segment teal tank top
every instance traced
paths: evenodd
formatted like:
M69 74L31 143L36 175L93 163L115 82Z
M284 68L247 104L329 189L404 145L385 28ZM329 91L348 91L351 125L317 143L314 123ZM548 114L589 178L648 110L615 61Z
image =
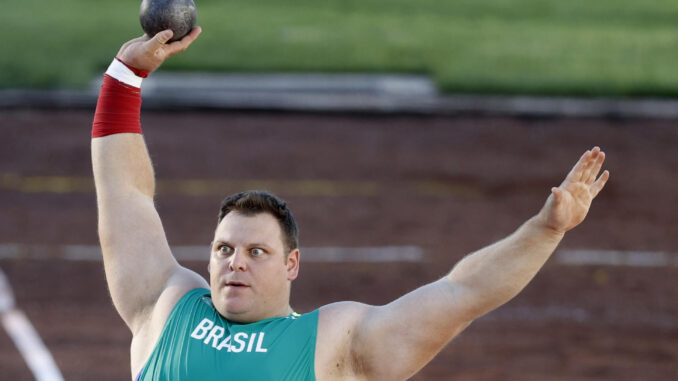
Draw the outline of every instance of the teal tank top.
M315 381L314 362L318 316L318 310L302 315L294 313L286 317L276 317L249 324L240 324L229 321L221 316L212 304L210 290L199 288L190 291L181 298L170 314L151 356L137 377L137 381L209 381L213 380L228 381Z

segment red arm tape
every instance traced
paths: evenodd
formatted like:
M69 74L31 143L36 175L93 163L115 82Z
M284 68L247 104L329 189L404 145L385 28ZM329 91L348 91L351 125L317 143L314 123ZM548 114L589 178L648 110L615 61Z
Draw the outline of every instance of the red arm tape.
M136 75L142 78L146 78L149 76L150 72L148 71L135 68L129 65L120 59L116 57L115 58L115 59L124 65L129 69Z
M142 133L140 120L141 98L141 91L138 87L131 86L119 81L108 75L104 75L104 79L97 105L92 128L92 138L102 137L114 134L123 133Z

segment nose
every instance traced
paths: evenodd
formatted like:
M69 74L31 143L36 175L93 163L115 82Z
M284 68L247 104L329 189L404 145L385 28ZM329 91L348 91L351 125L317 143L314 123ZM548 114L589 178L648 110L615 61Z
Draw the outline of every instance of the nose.
M236 249L234 253L229 260L229 270L234 272L239 271L246 271L247 267L246 260L246 256L240 249Z

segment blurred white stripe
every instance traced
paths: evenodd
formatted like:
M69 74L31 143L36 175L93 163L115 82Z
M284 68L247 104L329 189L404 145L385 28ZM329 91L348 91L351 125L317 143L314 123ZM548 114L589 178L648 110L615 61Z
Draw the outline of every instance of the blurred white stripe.
M1 314L14 308L15 304L15 301L12 289L4 273L0 269L0 314Z
M12 290L4 274L0 269L0 319L4 327L8 334L12 339L22 355L37 381L62 381L64 380L51 355L43 343L39 336L23 312L14 308L14 298Z
M574 266L581 265L595 265L641 267L678 267L678 253L674 253L654 251L628 251L583 249L559 250L554 254L557 264ZM344 262L363 262L368 263L391 262L413 262L420 261L425 257L423 248L415 246L385 246L381 247L301 247L302 260L306 262L331 263ZM9 243L0 244L0 259L56 259L92 261L101 261L101 252L99 246L93 245L33 245ZM202 246L173 246L172 251L178 260L196 261L209 260L209 245Z
M300 248L301 258L303 262L409 262L422 260L424 256L423 249L413 246L390 246L385 247L304 247ZM176 258L180 260L208 260L210 254L208 245L203 246L178 246L172 247L172 251Z
M416 262L422 260L424 256L422 248L412 246L393 246L391 247L329 247L301 248L301 253L302 261L311 262Z
M387 246L385 247L308 247L300 249L303 262L311 262L331 263L340 262L367 262L371 263L384 262L414 262L422 260L424 256L424 249L414 246ZM10 244L0 244L0 259L60 259L80 261L101 261L101 252L99 246L91 245L34 245ZM189 260L208 261L210 253L208 244L203 246L172 246L172 252L178 260Z
M566 265L600 265L617 266L640 267L678 267L678 253L643 251L626 251L604 250L581 249L579 250L561 250L557 252L556 257L558 263Z
M43 343L35 330L23 312L16 310L11 310L2 314L2 322L7 332L15 343L35 377L37 381L64 381L63 377L57 367L51 355Z

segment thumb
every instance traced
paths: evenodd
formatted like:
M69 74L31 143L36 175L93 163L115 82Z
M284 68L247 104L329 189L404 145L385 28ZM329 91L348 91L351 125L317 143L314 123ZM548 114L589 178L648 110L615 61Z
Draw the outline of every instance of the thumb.
M148 41L148 42L152 49L156 49L160 47L166 43L173 36L173 32L171 29L167 29L157 33L152 39Z
M562 201L563 195L562 190L556 187L554 187L551 189L552 195L553 193L555 203L558 204Z

